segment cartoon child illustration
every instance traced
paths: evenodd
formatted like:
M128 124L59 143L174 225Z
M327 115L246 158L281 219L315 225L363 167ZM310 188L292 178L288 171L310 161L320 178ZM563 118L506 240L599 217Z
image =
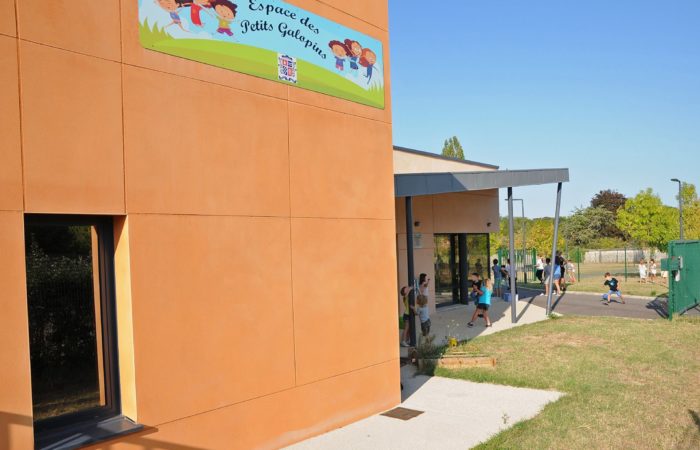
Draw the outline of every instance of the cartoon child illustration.
M329 45L336 59L336 69L340 71L344 71L344 65L346 57L350 54L349 48L342 42L337 40L329 41Z
M359 64L366 68L366 73L365 77L368 78L368 84L370 83L372 76L374 66L376 62L377 57L375 53L371 50L365 47L362 51L360 59Z
M209 3L214 10L218 20L219 20L219 25L217 32L221 34L225 34L229 36L233 36L233 32L231 30L231 23L235 18L237 9L237 5L229 0L210 0Z
M172 22L163 28L167 28L173 25L177 25L181 29L186 32L189 32L183 27L179 12L182 6L181 3L176 0L155 0L155 3L164 10L169 13Z
M191 10L191 23L202 28L203 24L201 18L201 14L202 10L211 9L212 7L210 0L192 0L192 3L189 5Z
M350 50L350 69L356 72L359 68L357 62L362 53L363 47L357 42L347 38L344 42L346 47Z

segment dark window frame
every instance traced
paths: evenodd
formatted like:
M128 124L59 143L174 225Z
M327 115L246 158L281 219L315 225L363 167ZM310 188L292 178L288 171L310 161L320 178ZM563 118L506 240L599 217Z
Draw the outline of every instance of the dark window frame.
M36 449L52 445L69 437L81 436L81 444L103 440L97 436L105 433L103 429L100 433L100 425L122 419L134 425L132 432L142 428L121 416L121 400L117 332L117 323L114 250L114 233L113 216L56 215L40 214L25 214L24 220L25 230L32 225L57 226L94 226L96 230L99 274L100 306L101 315L103 367L97 368L103 372L104 382L105 406L95 407L46 419L42 419L34 422L34 430Z

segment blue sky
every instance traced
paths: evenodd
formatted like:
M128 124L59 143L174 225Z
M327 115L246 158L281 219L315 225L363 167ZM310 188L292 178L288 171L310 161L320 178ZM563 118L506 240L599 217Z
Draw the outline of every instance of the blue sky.
M700 1L696 0L531 0L448 0L437 2L410 0L390 0L390 40L394 144L439 153L444 139L455 134L463 144L466 158L514 169L556 167L570 167L572 182L563 186L563 214L581 205L587 206L592 196L601 189L613 188L629 196L651 186L667 204L676 204L677 185L668 180L677 177L700 186ZM525 198L527 217L553 216L555 186L516 189L515 196Z

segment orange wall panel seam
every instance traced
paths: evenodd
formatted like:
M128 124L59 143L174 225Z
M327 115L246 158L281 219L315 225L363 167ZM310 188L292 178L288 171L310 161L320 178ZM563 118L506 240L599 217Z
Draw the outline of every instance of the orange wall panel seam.
M214 408L160 423L156 424L149 424L149 426L160 427L173 424L199 416L205 415L216 411L271 397L301 388L307 388L325 382L375 368L392 363L399 365L400 359L399 357L391 359L355 369L323 378L296 385L257 396L248 398L235 402Z

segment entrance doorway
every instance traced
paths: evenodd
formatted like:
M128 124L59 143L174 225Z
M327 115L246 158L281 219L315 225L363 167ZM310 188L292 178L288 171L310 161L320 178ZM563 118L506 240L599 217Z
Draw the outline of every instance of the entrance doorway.
M489 234L460 234L452 233L450 234L435 234L435 253L434 257L435 265L435 298L437 307L467 302L472 283L469 276L473 273L478 273L484 278L490 276L490 266L489 261L490 255Z

